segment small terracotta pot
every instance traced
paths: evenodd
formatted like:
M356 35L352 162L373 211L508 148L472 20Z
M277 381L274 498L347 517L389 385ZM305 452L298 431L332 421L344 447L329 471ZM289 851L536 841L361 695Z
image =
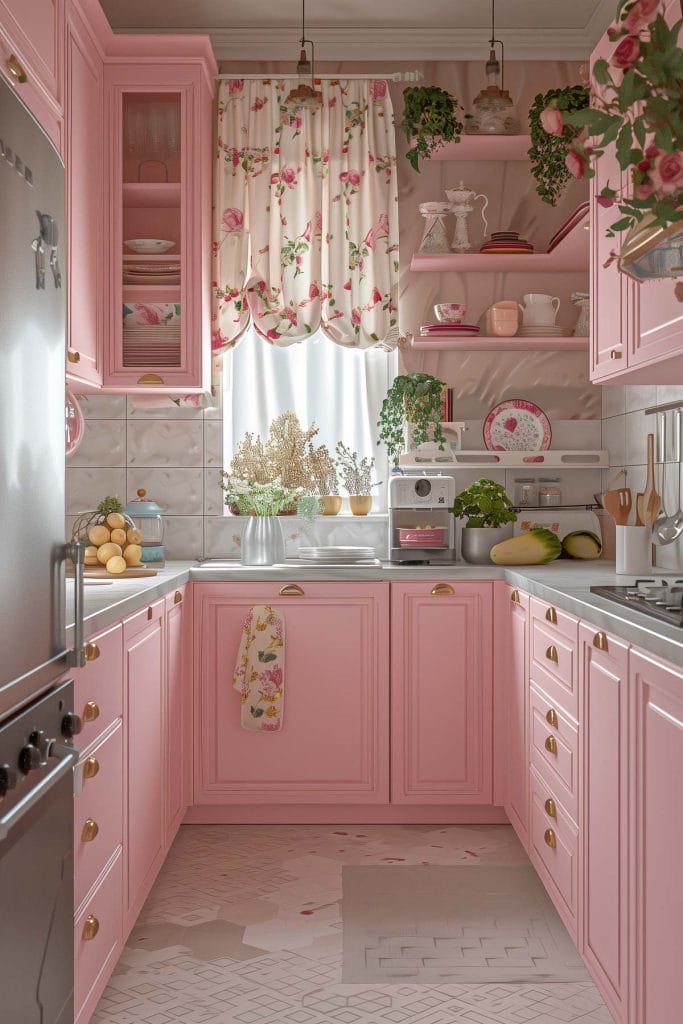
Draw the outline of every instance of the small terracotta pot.
M372 505L372 496L363 496L353 495L349 497L349 503L352 514L358 516L365 516L371 511Z
M337 495L327 495L319 497L322 507L322 514L325 516L334 516L338 515L342 507L342 497Z

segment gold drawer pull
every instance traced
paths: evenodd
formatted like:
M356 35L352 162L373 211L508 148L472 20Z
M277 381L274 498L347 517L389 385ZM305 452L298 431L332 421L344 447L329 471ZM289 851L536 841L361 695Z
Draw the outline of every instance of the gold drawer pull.
M91 842L96 838L99 832L99 826L93 819L87 818L82 829L81 838L82 842L86 843Z
M80 362L80 353L75 350L67 350L67 358L70 363L76 364Z
M302 587L297 584L288 584L280 588L279 592L279 596L304 596L305 593Z
M546 611L545 615L545 619L553 625L557 625L557 613L555 607L549 607Z
M99 920L93 915L88 915L84 923L82 934L83 941L90 941L94 939L98 933L100 925L99 924Z
M9 73L18 83L23 84L27 82L27 76L23 67L13 53L6 59L5 64L6 68Z
M98 643L90 642L85 644L84 651L85 661L94 661L100 657L100 650L97 644Z
M520 595L518 590L513 590L510 596L511 603L521 603Z
M604 631L598 631L594 636L592 645L601 651L608 652L609 650L608 638Z
M548 828L544 834L544 840L547 846L552 849L556 849L557 843L556 834L552 828Z
M141 385L148 384L164 384L164 380L160 375L153 373L145 373L138 379L137 384Z
M431 596L453 596L455 592L453 588L450 584L440 583L434 586L431 591Z
M557 712L552 708L547 711L546 716L546 720L552 727L557 728L559 723Z
M610 359L614 360L618 360L622 359L622 351L615 349L610 350Z
M181 592L180 591L176 591L174 597L174 604L178 604L182 602L183 598L183 596Z
M99 773L100 767L99 761L94 757L90 757L84 762L83 771L83 776L84 780L94 778Z
M95 721L100 715L100 709L98 704L94 701L91 700L86 702L82 714L82 721L86 723Z
M152 619L153 617L153 610L150 606L147 610L147 617L148 621Z
M557 649L555 645L551 645L547 648L545 656L548 660L556 664L559 664L559 659Z
M557 812L555 803L552 798L547 798L544 804L544 808L546 813L549 817L556 818L557 816Z
M546 750L554 755L558 754L557 753L557 744L556 740L554 736L549 735L546 739L544 745Z

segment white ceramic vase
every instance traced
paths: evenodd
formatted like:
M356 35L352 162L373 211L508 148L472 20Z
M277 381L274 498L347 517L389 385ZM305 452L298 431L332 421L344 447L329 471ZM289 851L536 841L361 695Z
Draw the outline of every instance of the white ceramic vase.
M284 562L285 558L284 540L280 519L276 516L251 516L247 519L242 536L241 547L241 561L243 565L271 565Z

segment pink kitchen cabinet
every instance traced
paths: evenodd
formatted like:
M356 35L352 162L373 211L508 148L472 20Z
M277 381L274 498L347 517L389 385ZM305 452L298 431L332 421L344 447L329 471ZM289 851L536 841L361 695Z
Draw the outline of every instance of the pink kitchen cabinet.
M392 719L391 800L397 804L492 804L492 610L493 586L490 582L450 581L392 584L392 684L391 689Z
M0 0L0 72L26 104L61 153L63 145L63 81L64 59L64 0Z
M194 805L313 804L387 804L389 797L388 766L389 648L389 586L385 583L342 582L316 583L193 583L195 654ZM247 731L240 726L240 697L231 685L244 620L252 606L268 604L283 614L285 625L285 688L283 726L279 732L263 733Z
M503 684L495 696L502 702L505 718L505 725L503 755L505 764L504 783L504 808L522 844L527 848L528 844L529 810L529 749L528 745L529 653L529 595L517 588L505 586L506 603L499 611L505 618L506 622L500 623L503 639L500 643L501 663L499 671L503 679Z
M616 1020L626 1024L632 1019L629 1015L631 974L629 958L629 780L628 725L629 721L628 644L583 622L580 627L582 749L582 852L583 856L582 917L582 953Z
M165 841L167 848L172 843L185 812L189 797L189 742L191 738L191 654L192 648L191 587L184 586L165 596L166 634L166 668L164 714L165 719L166 775L165 814Z
M681 851L683 847L683 818L681 792L683 773L683 684L681 671L633 647L630 656L631 721L630 792L632 854L630 860L634 875L634 910L631 932L635 955L635 1011L631 1019L637 1024L668 1024L681 1018L680 999L677 983L683 951L683 873L681 869Z

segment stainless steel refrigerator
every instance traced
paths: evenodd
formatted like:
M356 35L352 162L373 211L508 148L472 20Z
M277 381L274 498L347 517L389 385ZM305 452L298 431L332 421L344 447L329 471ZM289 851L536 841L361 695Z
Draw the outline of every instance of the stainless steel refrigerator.
M73 766L76 756L72 741L81 724L73 711L73 680L60 681L79 659L67 652L65 629L65 290L64 283L65 177L60 156L9 85L0 79L0 1001L0 1018L18 1024L72 1024L73 1011Z

